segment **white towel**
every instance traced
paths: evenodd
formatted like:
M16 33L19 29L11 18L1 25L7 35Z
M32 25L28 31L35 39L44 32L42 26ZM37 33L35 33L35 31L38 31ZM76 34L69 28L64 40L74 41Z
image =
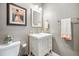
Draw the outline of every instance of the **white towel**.
M45 20L44 23L44 32L47 32L49 27L48 20Z
M61 37L67 40L71 40L72 39L71 36L71 18L64 18L66 19L62 19L61 22Z

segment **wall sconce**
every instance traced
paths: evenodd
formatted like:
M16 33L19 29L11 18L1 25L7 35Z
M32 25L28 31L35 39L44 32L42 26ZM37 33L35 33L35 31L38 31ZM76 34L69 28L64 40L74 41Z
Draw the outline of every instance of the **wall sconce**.
M36 4L34 8L37 10L38 10L39 6L37 5Z
M42 8L40 6L39 11L42 11Z
M41 10L42 12L42 8L38 5L34 5L34 8L32 8L40 12Z

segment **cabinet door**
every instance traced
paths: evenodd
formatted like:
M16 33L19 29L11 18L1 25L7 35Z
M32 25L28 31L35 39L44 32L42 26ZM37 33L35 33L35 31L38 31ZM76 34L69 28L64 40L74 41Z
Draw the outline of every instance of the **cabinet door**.
M30 40L30 45L31 49L30 47L32 53L37 56L38 54L38 39L37 39L33 37L31 37Z
M46 39L45 37L41 39L40 38L39 45L39 55L44 55L48 53L49 51L49 40L46 36Z
M52 50L52 35L48 37L49 41L49 50Z

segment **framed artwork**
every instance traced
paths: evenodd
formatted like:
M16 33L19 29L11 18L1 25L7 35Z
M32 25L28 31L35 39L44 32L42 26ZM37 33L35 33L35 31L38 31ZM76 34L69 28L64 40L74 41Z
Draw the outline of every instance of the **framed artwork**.
M42 27L42 12L40 12L36 10L32 9L32 27Z
M16 5L12 3L7 3L7 25L19 25L26 26L26 20L27 20L26 18L27 14L26 16L27 10L26 9L20 6Z

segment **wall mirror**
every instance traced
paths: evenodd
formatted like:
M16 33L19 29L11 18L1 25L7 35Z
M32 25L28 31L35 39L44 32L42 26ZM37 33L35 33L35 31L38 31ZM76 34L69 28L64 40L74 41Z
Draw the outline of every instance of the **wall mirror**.
M42 27L42 11L38 10L32 9L32 27Z

